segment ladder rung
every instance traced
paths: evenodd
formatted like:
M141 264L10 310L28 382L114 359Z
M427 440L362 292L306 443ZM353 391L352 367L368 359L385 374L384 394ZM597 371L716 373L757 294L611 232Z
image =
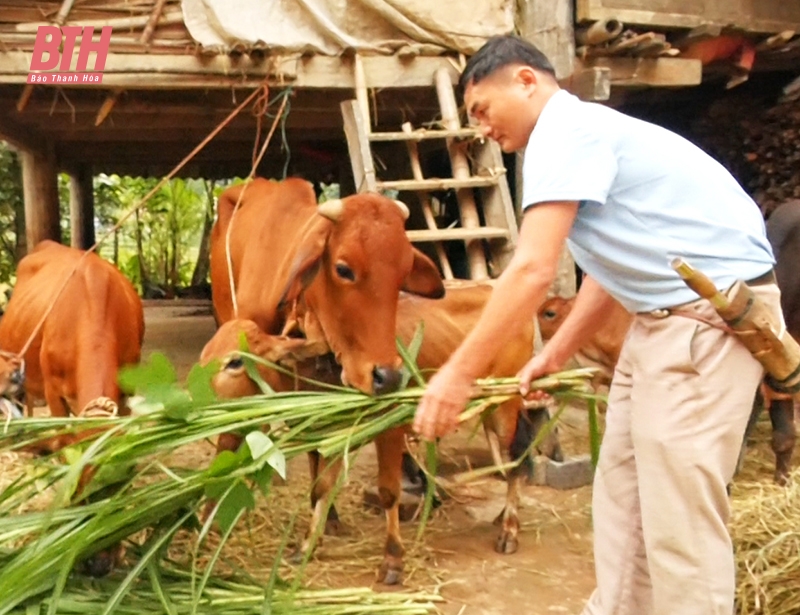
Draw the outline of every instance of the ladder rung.
M463 128L456 130L420 129L409 132L387 132L373 133L369 134L369 141L418 141L432 139L461 138L468 139L476 139L481 138L480 130L468 128Z
M488 239L508 239L510 235L507 229L492 227L462 228L453 228L429 230L408 230L406 233L410 241L415 242L459 240Z
M377 189L392 189L400 191L414 191L421 190L428 191L464 188L471 188L488 187L496 185L500 176L488 177L490 176L475 176L463 179L446 178L442 179L435 178L431 179L415 180L381 181L377 182Z

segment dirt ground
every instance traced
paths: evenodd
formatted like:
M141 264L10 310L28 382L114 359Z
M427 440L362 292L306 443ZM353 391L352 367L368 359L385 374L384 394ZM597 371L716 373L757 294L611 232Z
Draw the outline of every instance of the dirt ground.
M522 490L520 549L513 555L499 555L492 549L497 530L491 523L503 506L505 483L497 476L454 487L449 498L434 512L421 542L416 539L417 523L402 524L407 553L404 589L439 592L445 600L440 609L448 615L473 615L579 613L594 584L590 511L591 488L587 486L567 491L530 485ZM344 536L326 537L302 575L313 586L377 586L373 575L381 559L384 527L383 515L363 507L363 490L375 482L375 456L373 446L359 452L336 504L345 527ZM277 548L285 531L299 539L306 526L308 472L304 459L290 462L288 483L276 486L268 501L261 498L257 509L229 543L224 556L229 565L243 568L258 578L265 578L271 568ZM147 307L144 357L159 349L174 362L183 378L216 328L208 310L196 307ZM444 441L441 451L440 474L447 480L468 469L492 464L482 434L471 436L465 429ZM586 412L577 408L566 411L560 427L561 442L568 456L588 452ZM749 456L745 473L749 479L771 480L771 459L767 453L768 429L759 429L756 451ZM181 453L191 457L193 463L206 463L214 453L210 445ZM286 563L281 568L286 577L297 572ZM291 519L299 510L298 525L289 531Z

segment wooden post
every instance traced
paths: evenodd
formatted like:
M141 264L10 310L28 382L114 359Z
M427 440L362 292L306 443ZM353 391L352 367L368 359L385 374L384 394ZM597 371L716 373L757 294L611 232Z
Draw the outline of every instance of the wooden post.
M95 242L94 215L93 180L91 169L88 165L82 165L70 173L70 212L71 246L75 248L86 250L92 246Z
M535 45L546 55L553 65L558 79L566 78L572 74L575 49L572 0L528 0L521 4L518 19L518 26L521 36Z
M49 239L60 242L60 220L57 181L57 172L52 156L25 150L20 150L20 156L23 174L23 189L25 206L27 247L30 252L41 240Z

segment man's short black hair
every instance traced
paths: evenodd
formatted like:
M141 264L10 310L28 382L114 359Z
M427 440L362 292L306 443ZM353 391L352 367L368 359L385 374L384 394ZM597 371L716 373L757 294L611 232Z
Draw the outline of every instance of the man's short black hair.
M459 88L462 93L469 82L477 83L505 66L516 64L521 64L549 74L555 78L555 70L546 56L533 44L517 36L509 35L491 37L469 60L459 80Z

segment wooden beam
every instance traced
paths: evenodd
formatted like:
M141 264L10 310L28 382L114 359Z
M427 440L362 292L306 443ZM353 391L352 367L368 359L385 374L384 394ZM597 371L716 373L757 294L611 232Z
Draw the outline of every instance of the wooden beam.
M592 68L606 68L610 70L611 85L617 87L674 87L699 85L702 80L702 65L699 60L675 58L655 58L600 57L583 60L576 60L578 66L585 69Z
M93 177L90 165L83 164L70 173L70 211L71 247L86 250L95 243L94 210Z
M0 139L4 139L16 148L36 152L42 153L46 152L48 148L46 139L37 131L12 120L8 116L4 117L0 113Z
M29 250L33 249L37 243L46 239L57 241L61 240L59 204L57 182L57 171L52 157L38 154L23 150L20 154L23 178L23 186L27 245Z
M134 89L154 89L256 87L267 77L270 85L278 87L289 85L306 88L355 89L355 73L352 59L347 57L309 56L272 56L258 61L247 55L236 57L221 55L205 58L188 55L123 54L110 52L107 57L102 84L106 87L122 87ZM414 87L431 87L434 72L439 69L446 69L453 83L457 82L458 72L450 59L444 56L422 56L405 60L396 56L362 56L365 79L371 88ZM32 53L22 51L7 51L2 54L3 61L0 65L0 83L27 83ZM96 85L79 83L68 87L96 87ZM94 64L90 58L89 67Z
M576 0L576 17L578 22L616 19L627 25L638 25L650 27L676 27L693 28L707 24L738 27L751 32L776 33L789 29L800 30L800 4L783 0L758 0L759 9L754 15L753 0L727 0L723 2L681 2L668 0L660 2L664 9L659 11L631 8L634 3L615 0Z
M594 66L587 69L576 70L570 77L559 81L560 86L581 99L587 101L605 101L610 98L611 82L611 68Z

